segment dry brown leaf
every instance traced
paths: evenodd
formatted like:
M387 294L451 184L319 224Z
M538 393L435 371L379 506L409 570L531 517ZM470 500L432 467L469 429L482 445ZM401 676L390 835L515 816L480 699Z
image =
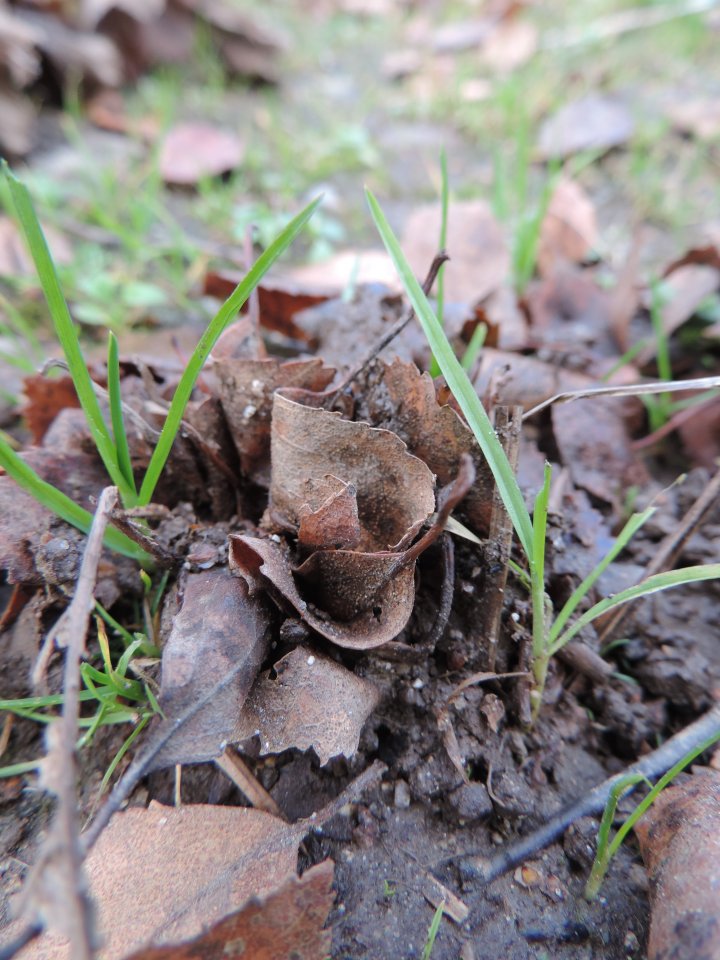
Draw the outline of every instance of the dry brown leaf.
M686 782L665 789L635 827L643 857L650 876L651 920L648 947L648 960L659 960L666 957L706 958L712 960L720 958L720 801L720 771L699 768Z
M597 224L594 206L586 191L575 181L563 177L558 183L554 191L541 227L537 259L539 272L543 275L549 275L558 263L563 261L582 262L597 242Z
M244 145L233 132L205 123L184 123L171 128L162 143L158 160L161 176L166 183L181 186L195 186L202 178L215 177L230 172L241 164L244 153Z
M104 942L102 960L120 960L139 948L181 942L222 919L247 899L272 893L295 869L298 845L308 826L302 824L292 825L254 809L199 804L173 808L152 802L147 809L131 808L115 815L85 861L91 896L97 904L97 925ZM19 954L22 960L69 960L67 948L60 938L45 934Z
M232 740L241 710L269 647L273 619L271 604L261 592L250 594L248 585L241 577L233 576L227 568L217 568L187 575L183 587L182 609L174 618L171 632L164 645L162 659L161 705L170 726L190 706L214 688L220 680L241 662L245 665L236 674L234 681L212 699L204 709L180 728L156 758L153 767L206 761L219 755L227 742Z
M568 263L556 265L552 273L529 287L525 300L533 332L544 344L557 344L561 350L569 351L573 347L580 345L591 348L594 355L617 357L617 349L611 327L610 297L607 291L600 288L590 273Z
M331 952L331 930L324 928L334 897L332 886L334 867L332 860L326 860L306 871L300 878L291 874L277 890L261 898L254 898L237 912L227 917L192 941L174 946L143 949L126 960L211 960L218 958L254 960L324 960Z
M303 503L299 512L298 543L303 552L331 547L338 550L356 547L362 538L357 503L357 492L353 485L329 475L318 479L309 479L305 481L302 494Z
M400 292L402 286L389 255L383 250L350 250L341 250L323 262L304 265L292 269L291 276L298 283L304 286L314 286L325 291L329 297L339 297L351 285L381 284L396 292Z
M429 466L442 485L450 483L457 475L461 458L465 452L471 455L476 472L475 484L462 503L461 512L477 532L487 532L492 504L493 478L482 453L470 429L450 406L442 406L438 403L433 382L428 374L421 374L416 366L396 359L390 364L381 364L379 378L369 385L365 399L369 416L373 422L394 432L407 444L409 451Z
M379 693L370 682L359 677L331 659L309 651L307 647L297 647L273 666L274 679L271 672L263 673L256 682L246 702L235 737L240 741L259 733L261 756L294 748L303 751L314 749L322 766L339 754L350 758L357 750L362 727L379 702Z
M271 446L272 472L269 509L273 520L292 532L297 531L304 502L305 481L331 475L353 485L357 493L358 515L363 534L361 544L364 549L387 551L418 530L435 508L434 481L431 472L423 462L409 453L405 444L390 431L372 428L368 424L343 420L339 414L297 403L276 392L273 405Z
M539 135L538 152L542 159L562 158L584 151L605 151L622 145L630 139L634 131L634 121L628 108L621 101L599 94L593 93L564 105L542 124Z
M22 414L35 444L41 443L48 429L60 411L66 408L79 408L79 402L72 379L69 375L51 379L41 374L27 376L22 384L26 400L22 408Z
M720 287L720 270L717 265L687 262L680 265L665 277L663 284L663 295L664 301L661 311L663 329L667 336L671 335L688 320L692 317L699 306ZM657 343L654 337L653 342L639 354L636 363L642 366L654 357L657 351Z
M415 594L414 565L405 566L395 573L374 600L373 605L348 622L333 621L324 611L315 608L302 597L292 573L289 550L273 540L231 535L230 540L230 567L261 577L274 588L275 592L295 609L302 619L316 632L342 647L359 650L375 648L391 640L399 634L405 626L412 612Z
M628 487L636 485L642 489L649 482L649 475L641 460L634 455L623 416L622 400L596 398L576 401L571 404L554 404L551 410L554 435L563 463L568 469L575 484L599 499L621 510Z
M498 73L510 73L528 62L534 55L538 46L538 32L536 27L525 19L511 18L502 21L498 26L487 38L482 48L481 54L483 63Z
M448 209L447 250L451 260L444 266L445 300L471 304L483 300L502 285L510 272L510 258L502 230L487 204L483 201L451 202ZM424 276L438 251L438 239L440 235L441 209L439 204L431 204L419 208L410 215L403 231L402 246L410 266L418 276Z
M698 99L696 100L685 101L672 105L667 112L668 116L675 129L686 135L693 136L701 140L715 141L720 134L720 106L716 99Z
M239 455L242 472L254 482L266 487L270 486L270 436L273 396L279 387L292 387L310 391L322 390L334 379L335 370L325 367L320 359L302 360L282 362L274 358L255 360L242 360L224 356L216 350L213 355L214 361L213 368L220 381L219 395L231 434Z
M294 314L328 300L330 296L327 288L305 284L292 280L274 278L266 278L257 288L259 303L259 321L262 328L280 333L289 338L300 340L310 340L303 328L294 323ZM204 294L223 300L230 296L239 282L243 279L244 274L238 271L209 271L204 278Z

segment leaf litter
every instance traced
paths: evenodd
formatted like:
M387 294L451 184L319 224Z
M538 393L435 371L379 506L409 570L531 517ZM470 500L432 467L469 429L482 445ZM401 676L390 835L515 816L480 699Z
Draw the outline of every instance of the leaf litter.
M389 349L339 392L335 368L353 364L318 319L308 318L301 290L296 311L285 305L278 325L285 336L317 349L317 356L282 361L266 355L253 323L239 322L218 346L193 406L161 493L170 517L150 523L183 568L166 598L160 704L165 714L129 769L124 798L150 769L216 758L229 743L240 743L251 770L270 795L309 756L313 778L352 779L378 755L392 760L391 775L369 800L354 804L344 842L367 854L380 872L378 835L402 842L404 831L434 838L424 867L434 867L446 853L462 857L475 836L484 843L488 820L511 836L525 817L543 818L556 803L601 779L603 765L572 771L589 750L605 756L614 742L622 757L645 750L669 726L665 697L677 711L697 711L708 704L704 673L716 679L716 668L694 642L673 667L666 638L654 657L634 639L621 655L656 700L644 699L612 675L591 684L576 661L554 665L547 696L554 709L529 738L514 723L521 683L480 671L483 647L471 624L482 622L495 543L482 543L492 526L493 483L472 435L446 392L409 362L407 345ZM197 803L176 809L156 806L118 811L123 791L110 804L116 811L90 853L86 868L101 912L118 909L116 888L133 892L130 919L101 931L118 945L116 956L163 956L161 943L191 939L210 924L206 944L228 944L253 910L269 928L301 898L300 887L317 875L319 906L307 931L316 951L327 951L328 872L315 867L295 880L298 847L311 828L285 809L291 823L255 810ZM528 341L542 347L546 361L512 350L484 350L475 384L491 405L518 404L527 408L559 391L595 385L604 360L617 355L610 305L587 254L595 239L588 209L568 200L577 222L551 204L544 226L544 273L524 303ZM561 599L577 580L578 543L609 536L632 485L653 494L659 489L631 442L640 420L637 406L586 400L531 419L521 446L529 463L550 456L562 470L549 559L552 588ZM139 418L130 442L133 462L143 467L177 375L151 361L124 363L123 391ZM450 508L481 544L454 541L454 603L435 653L412 656L425 625L441 607L438 538ZM527 637L525 597L512 585L504 599L507 613L498 623L498 668L519 668ZM556 941L565 918L562 892L573 880L563 853L554 850L545 891L524 888L523 897L550 897ZM5 563L17 583L37 584L39 564L31 516L16 538L24 553ZM52 436L74 413L52 407L36 433L50 472L61 453ZM616 585L649 560L658 536L651 529L633 545L632 561L613 564L607 581ZM90 455L72 468L76 497L97 496L103 484ZM498 292L508 266L484 286L477 269L459 298L469 308ZM382 328L395 307L389 294L362 299L358 303ZM468 243L468 265L505 255L488 236ZM663 598L642 618L647 644L668 617ZM104 895L102 876L123 858L129 879ZM334 948L351 955L358 943L352 926L339 926ZM338 890L352 892L352 858L337 864ZM306 846L307 863L323 860L332 843L316 838ZM176 876L175 903L158 906L156 888ZM390 858L391 869L410 883L411 870L399 849ZM459 826L453 836L435 834L438 813ZM208 492L220 458L225 498ZM685 550L712 556L711 533ZM691 320L704 298L689 299L679 326ZM591 625L581 640L596 653L600 638ZM585 709L593 709L603 736L586 725ZM344 301L330 301L309 311L342 311ZM265 899L234 914L241 900L265 895ZM483 937L497 934L496 920L485 919ZM690 365L697 361L690 346L677 345ZM493 687L474 689L472 671ZM382 928L369 949L381 956ZM73 425L73 443L82 450L82 430ZM676 619L688 618L688 603L679 603ZM371 323L359 353L376 337ZM187 925L181 925L179 904L187 904ZM138 898L149 923L141 931ZM708 474L694 471L695 490ZM138 941L121 936L129 924Z

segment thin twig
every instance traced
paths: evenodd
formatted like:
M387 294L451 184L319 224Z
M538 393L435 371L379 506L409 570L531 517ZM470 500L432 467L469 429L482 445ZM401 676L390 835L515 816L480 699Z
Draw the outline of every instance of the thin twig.
M578 390L560 392L545 400L526 411L523 415L524 421L549 406L556 403L563 403L600 396L616 397L627 396L640 396L652 394L720 388L720 376L670 381L660 381L625 385L594 387Z
M670 568L690 536L694 533L708 509L715 503L720 495L720 471L719 469L701 495L684 515L677 527L666 536L654 551L653 558L646 568L645 578ZM618 608L603 627L600 636L602 646L608 643L638 601L632 601Z
M85 651L86 639L91 612L94 607L94 593L104 536L110 514L118 498L117 487L107 487L101 495L88 537L73 599L53 632L56 643L66 649L64 672L62 718L48 729L49 750L43 765L43 780L58 797L57 809L51 830L26 886L28 901L42 917L53 917L55 923L70 940L70 954L80 960L91 960L94 955L94 934L90 904L82 872L83 853L79 838L80 830L76 792L77 775L76 748L79 726L80 663Z
M141 547L157 561L160 566L170 568L179 564L182 558L173 554L169 551L156 540L148 535L146 531L127 517L124 510L114 510L109 518L112 525Z
M449 859L457 862L462 878L488 883L534 856L558 838L572 823L585 816L597 815L603 811L614 787L627 776L638 773L650 780L663 774L687 754L712 736L720 732L720 703L699 719L671 738L655 751L643 757L624 771L605 780L584 796L563 809L536 831L512 844L493 857L462 854Z
M367 353L345 377L339 386L332 387L322 395L326 403L330 403L349 386L389 343L399 335L415 316L414 309L410 306L394 325L380 337ZM421 288L428 296L441 266L450 259L445 251L440 251L433 260Z
M432 653L443 634L448 622L452 606L454 595L455 567L454 545L451 537L446 532L441 535L440 546L442 551L443 577L439 609L434 623L426 638L422 641L421 648L427 653Z
M508 571L508 565L513 535L513 526L496 485L494 486L489 534L487 542L483 549L486 573L483 590L483 604L481 610L481 621L474 633L485 638L487 645L487 670L494 673L496 666L496 659ZM522 407L497 406L494 410L494 427L513 471L517 469L522 421Z
M215 760L216 765L237 787L256 809L260 809L277 817L282 820L288 821L287 817L267 790L261 785L243 760L233 748L227 747Z

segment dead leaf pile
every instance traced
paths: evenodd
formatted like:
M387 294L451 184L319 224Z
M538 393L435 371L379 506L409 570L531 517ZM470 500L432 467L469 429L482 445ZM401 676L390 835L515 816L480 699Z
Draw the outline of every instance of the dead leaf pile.
M0 9L0 104L3 120L0 136L2 152L11 156L23 156L33 148L36 136L36 109L32 94L40 87L50 88L56 99L62 99L65 83L82 80L90 90L115 89L155 66L187 63L192 59L198 22L204 24L212 38L218 56L228 73L270 83L278 81L276 57L287 41L277 30L263 26L228 3L211 0L155 0L143 3L132 0L84 0L77 4L44 5L25 0ZM226 152L224 163L236 157Z

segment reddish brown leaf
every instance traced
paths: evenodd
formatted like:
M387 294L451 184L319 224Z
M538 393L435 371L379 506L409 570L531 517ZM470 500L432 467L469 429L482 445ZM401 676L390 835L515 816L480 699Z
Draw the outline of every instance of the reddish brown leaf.
M304 647L297 647L274 665L275 678L268 672L261 675L255 684L245 705L235 737L240 741L259 733L261 755L280 752L293 747L302 751L314 749L322 766L339 754L350 758L357 749L362 727L379 702L379 693L371 683L356 676L343 666Z
M309 479L305 481L302 495L303 503L299 511L298 543L303 551L315 550L324 548L339 549L356 547L360 543L361 533L357 503L357 492L354 486L329 475L319 479Z
M635 827L643 857L649 873L652 907L648 951L648 960L659 960L666 957L720 958L720 791L720 772L710 769L701 769L682 784L666 788Z
M39 374L26 377L23 384L26 401L22 409L22 414L36 444L41 443L50 425L61 410L68 407L77 408L79 403L72 379L69 375L51 379L43 375Z
M539 135L538 150L542 159L563 158L582 151L603 151L620 146L629 140L634 130L634 123L629 109L620 101L599 94L593 93L571 102L562 107L542 124Z
M414 565L403 567L394 575L375 598L371 609L366 610L348 622L335 621L303 599L293 576L288 549L271 540L232 535L230 539L230 564L232 568L260 575L273 587L280 597L289 603L312 629L341 647L362 650L380 646L397 636L407 623L414 605Z
M324 366L321 359L281 362L275 358L260 360L237 360L215 354L214 369L220 381L219 395L232 437L239 455L242 472L253 481L265 487L270 486L270 432L274 391L281 387L293 387L311 391L323 390L332 380L336 371Z
M250 595L248 585L241 577L233 576L227 568L216 568L198 573L188 574L183 585L182 608L173 621L172 630L163 648L161 694L160 701L168 723L172 725L187 708L213 690L218 682L242 662L242 668L236 674L233 682L212 698L205 708L178 730L156 759L154 767L210 760L220 754L226 742L231 741L243 705L269 647L272 613L270 603L261 592Z
M262 898L254 898L237 912L227 917L192 941L174 946L142 949L126 960L214 960L218 958L254 960L324 960L330 954L331 930L323 928L334 899L332 888L334 868L332 860L327 860L307 870L300 878L291 875L276 890Z
M244 152L244 145L233 133L207 124L195 123L179 124L169 131L162 144L159 157L159 167L163 180L167 183L182 186L195 186L202 178L218 176L233 170L240 165Z
M504 240L503 232L487 204L481 200L458 203L450 203L448 211L447 248L451 260L444 267L446 300L472 304L485 298L500 286L510 273L510 256ZM440 233L441 210L437 203L418 208L409 218L403 232L402 246L409 263L418 276L424 276L437 252Z
M301 284L296 281L266 278L257 289L259 301L259 323L264 329L276 331L290 338L298 340L308 340L307 334L301 327L294 323L293 318L296 313L328 300L331 295L327 288L312 287L308 284ZM242 272L225 271L221 272L211 271L206 274L204 281L204 294L224 300L229 296L244 276Z
M249 898L270 894L295 872L298 845L307 826L292 825L255 809L199 804L168 808L153 801L148 809L134 807L115 815L93 848L85 865L91 895L97 906L97 927L103 942L103 960L118 960L145 946L178 943L215 924ZM59 938L45 934L22 952L23 960L69 960L67 947Z

